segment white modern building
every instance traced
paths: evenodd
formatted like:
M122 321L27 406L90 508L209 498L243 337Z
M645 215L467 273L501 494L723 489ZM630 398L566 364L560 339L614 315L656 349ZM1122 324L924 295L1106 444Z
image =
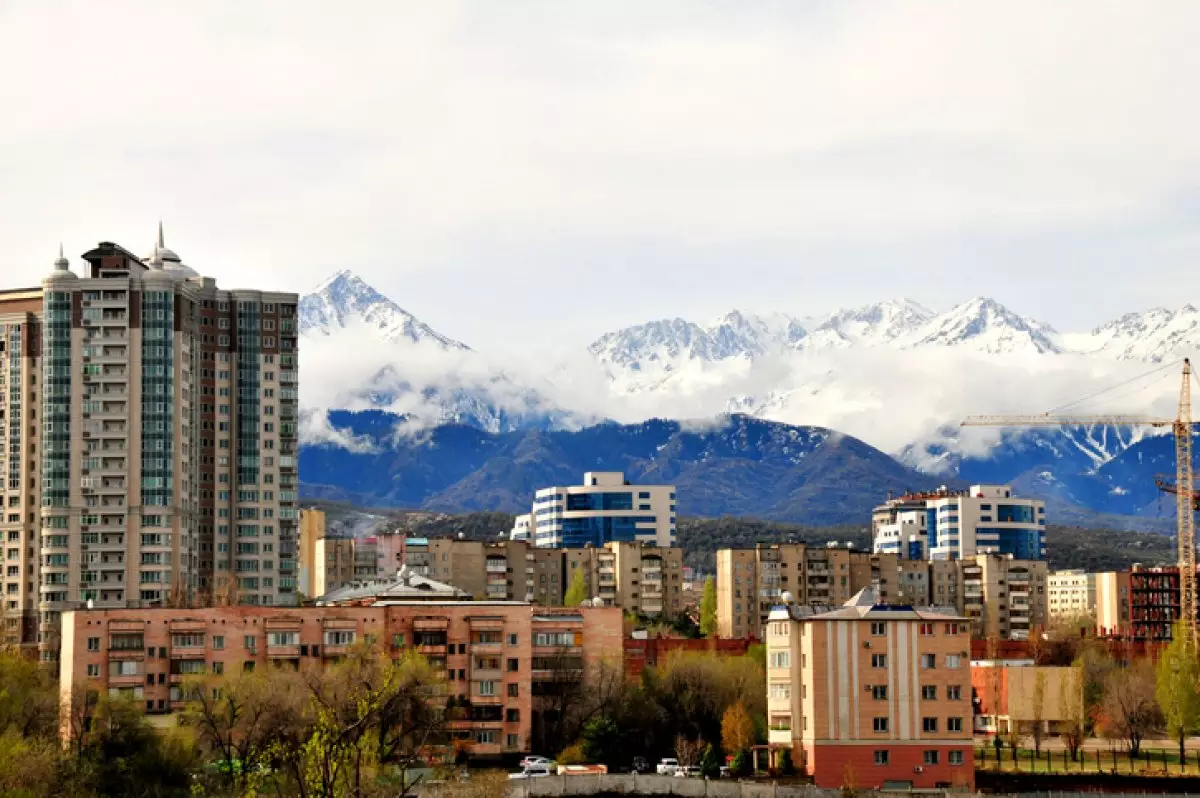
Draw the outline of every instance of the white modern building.
M1014 497L1011 485L974 485L965 491L953 491L943 488L930 492L906 495L890 500L873 511L874 550L881 553L895 553L906 559L957 560L980 554L1003 554L1018 560L1042 560L1045 555L1045 506L1041 500Z
M510 539L516 541L530 541L533 536L533 516L530 514L523 514L514 517L514 525L510 533Z
M1048 614L1051 619L1062 619L1077 618L1095 613L1097 605L1097 574L1079 570L1064 570L1051 573L1048 578Z
M544 488L536 491L530 519L523 526L519 516L513 531L519 534L532 530L534 544L539 547L577 548L589 545L600 547L607 543L637 541L667 548L674 546L676 539L676 488L668 485L631 485L621 472L586 472L582 485Z
M874 546L874 553L895 554L901 559L912 560L927 560L928 528L928 512L923 509L907 509L894 513L893 518L884 523L875 525Z

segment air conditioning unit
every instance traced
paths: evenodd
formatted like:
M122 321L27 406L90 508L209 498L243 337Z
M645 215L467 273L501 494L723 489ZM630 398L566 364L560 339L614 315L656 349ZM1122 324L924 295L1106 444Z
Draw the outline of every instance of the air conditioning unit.
M863 649L868 649L872 647L870 641L864 641L862 645Z
M864 685L864 691L867 692L872 692L872 686L870 685Z
M914 766L913 771L915 773L923 773L925 769L921 766Z

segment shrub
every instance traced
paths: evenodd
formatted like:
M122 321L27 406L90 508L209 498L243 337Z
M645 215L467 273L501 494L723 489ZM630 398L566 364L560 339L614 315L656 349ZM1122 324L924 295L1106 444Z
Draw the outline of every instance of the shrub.
M564 749L559 755L557 761L560 764L564 765L585 764L587 760L582 743L575 743Z
M780 754L778 760L778 768L782 776L791 776L795 774L795 768L790 749L784 749Z

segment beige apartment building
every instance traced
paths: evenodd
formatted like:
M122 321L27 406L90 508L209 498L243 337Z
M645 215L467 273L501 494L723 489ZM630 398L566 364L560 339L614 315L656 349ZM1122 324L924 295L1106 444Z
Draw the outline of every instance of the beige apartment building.
M314 559L314 598L349 583L389 578L402 565L423 576L451 584L479 600L509 600L534 602L547 606L561 606L574 572L581 571L590 599L600 599L602 606L617 606L646 615L674 614L683 611L683 552L677 547L665 549L640 542L612 542L603 547L567 548L540 548L528 541L508 540L489 542L451 538L406 538L396 535L382 535L376 538L338 541L324 537L327 552L338 552ZM352 567L334 574L329 571L348 557ZM382 563L376 571L368 572L367 563Z
M677 614L684 609L683 580L683 550L678 547L663 548L639 542L611 542L602 547L563 549L564 558L563 579L568 589L577 569L581 569L590 600L600 599L603 606L618 606L628 611L650 616Z
M21 615L21 643L38 645L43 660L56 660L61 612L86 605L108 608L182 604L215 594L249 604L287 604L295 601L298 388L296 294L218 289L214 279L200 276L164 245L161 228L151 253L143 259L106 241L84 254L83 277L60 255L39 289L0 292L7 362L5 536L9 543L20 541L16 559L6 562L7 610ZM12 352L23 353L14 366Z
M788 593L797 604L818 606L837 605L847 600L864 587L875 586L884 599L898 603L915 589L910 580L903 579L897 554L875 554L844 548L809 546L805 544L772 544L758 546L753 549L720 549L716 556L717 620L718 635L722 637L762 637L763 625L772 608L781 603L783 594Z
M981 638L999 637L999 639L1026 640L1034 628L1044 627L1047 621L1047 564L1039 560L1018 560L996 554L979 554L961 561L961 577L963 589L962 614L971 620L973 636Z
M1047 615L1050 621L1076 619L1094 614L1096 610L1097 592L1097 574L1079 570L1063 570L1050 573L1047 582Z
M766 625L768 745L772 763L777 765L780 752L789 749L797 769L809 775L819 788L856 787L860 788L972 788L974 783L969 623L957 614L898 607L882 602L870 588L865 588L841 607L824 611L797 604L780 605L771 611Z

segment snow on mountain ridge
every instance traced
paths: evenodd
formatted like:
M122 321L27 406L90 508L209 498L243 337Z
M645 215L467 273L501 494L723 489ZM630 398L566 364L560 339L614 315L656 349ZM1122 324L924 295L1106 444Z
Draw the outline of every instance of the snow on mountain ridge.
M470 351L466 345L440 334L369 285L348 268L334 273L311 292L301 297L298 308L300 332L304 335L328 337L351 327L364 326L374 331L379 338L390 343L407 342L418 344L430 342L445 350Z

